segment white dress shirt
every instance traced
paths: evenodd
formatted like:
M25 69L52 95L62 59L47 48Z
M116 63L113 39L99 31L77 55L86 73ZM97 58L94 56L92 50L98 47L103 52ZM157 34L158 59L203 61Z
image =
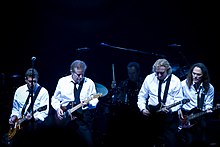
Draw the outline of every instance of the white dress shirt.
M214 92L214 88L210 83L210 87L207 93L204 93L204 91L201 83L200 87L201 85L201 91L200 89L199 94L196 90L192 84L190 88L190 90L188 87L186 83L186 79L181 82L182 86L183 92L184 97L190 99L190 102L185 104L184 106L183 104L183 108L186 110L190 110L197 107L197 94L198 96L198 93L201 98L201 94L205 94L204 101L204 103L202 109L204 111L213 107Z
M59 79L53 96L52 95L51 103L52 107L56 110L62 106L66 106L71 102L75 101L74 90L74 85L73 80L71 75L69 75ZM83 109L87 109L87 108L91 109L95 108L98 102L98 98L97 98L91 99L93 97L93 95L97 94L95 84L90 78L84 77L84 80L82 88L80 94L80 101L82 102L88 100L89 100L89 101L87 107L83 107Z
M11 116L15 115L19 117L17 118L21 118L23 117L21 113L24 106L27 98L29 94L29 90L28 89L27 84L25 84L16 89L14 96L12 111L10 116ZM33 114L34 118L37 118L41 120L43 122L48 115L49 111L49 94L47 90L43 87L42 87L34 103L33 108L34 111L43 106L47 105L47 109L43 111L37 111ZM31 98L30 98L25 110L25 112L26 112L31 103ZM37 85L34 90L35 93L36 89L39 85L37 82ZM34 92L33 95L34 97Z
M158 89L159 81L155 73L153 73L151 74L146 76L138 95L138 100L137 104L140 110L146 109L146 104L150 105L155 106L159 104L158 97ZM180 79L173 74L172 75L168 91L166 102L164 105L167 106L178 102L182 100L183 100L183 96ZM167 76L162 84L161 91L161 100L163 100L163 97L166 85L167 78L170 76L168 74ZM180 109L180 105L178 105L171 108L172 112L176 111Z

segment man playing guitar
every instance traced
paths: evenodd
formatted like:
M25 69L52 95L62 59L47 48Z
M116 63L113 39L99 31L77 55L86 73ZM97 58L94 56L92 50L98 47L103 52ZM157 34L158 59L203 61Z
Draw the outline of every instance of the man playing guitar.
M181 129L180 134L180 136L184 138L184 142L183 142L186 146L199 142L203 144L208 142L206 136L205 127L206 129L206 120L205 115L200 114L211 113L213 110L214 88L212 85L211 85L207 67L202 63L195 63L190 69L186 78L186 79L181 82L182 84L183 94L185 98L189 98L190 102L183 105L182 109L182 113L180 119L180 124L179 128ZM187 128L188 129L183 129L183 128Z

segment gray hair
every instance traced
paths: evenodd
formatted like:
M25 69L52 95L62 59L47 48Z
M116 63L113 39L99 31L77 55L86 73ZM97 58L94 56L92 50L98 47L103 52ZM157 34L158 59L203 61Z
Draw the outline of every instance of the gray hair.
M70 71L73 72L74 72L74 68L81 69L82 69L83 73L84 71L84 74L87 68L87 66L84 61L78 60L76 60L72 62L70 66Z
M172 73L172 69L169 62L165 59L159 59L153 64L152 68L152 72L155 72L158 67L163 66L166 68L168 74L171 74Z

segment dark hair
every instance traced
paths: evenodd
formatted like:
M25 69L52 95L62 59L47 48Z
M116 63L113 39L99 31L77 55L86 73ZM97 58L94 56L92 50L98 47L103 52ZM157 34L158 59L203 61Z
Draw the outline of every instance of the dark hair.
M25 75L25 79L29 77L32 77L38 79L39 77L39 75L37 70L33 68L29 68L26 72Z
M190 89L190 87L193 83L192 73L194 68L197 67L201 69L202 71L202 75L203 73L202 79L203 85L205 92L208 92L209 87L210 79L209 73L207 67L202 63L196 63L194 64L193 64L189 70L189 71L187 75L187 85Z
M140 72L140 64L136 62L129 62L127 66L127 68L135 67L135 68L139 74Z

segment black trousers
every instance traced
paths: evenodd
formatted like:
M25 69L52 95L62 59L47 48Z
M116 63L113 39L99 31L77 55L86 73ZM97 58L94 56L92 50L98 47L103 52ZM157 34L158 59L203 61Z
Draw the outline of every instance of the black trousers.
M193 122L193 126L189 128L184 128L180 130L179 135L180 139L179 139L181 146L181 147L196 146L196 145L203 146L208 146L208 141L206 133L206 129L207 125L206 121L207 121L205 117L202 117L198 119L197 120L194 124Z
M177 147L178 143L178 137L177 139L178 131L178 116L177 112L172 112L174 113L167 113L169 114L161 113L156 113L144 119L143 128L145 129L145 133L143 133L147 135L141 140L144 140L144 144L145 144L150 147L157 146L173 147Z
M77 143L77 144L90 147L94 146L94 142L93 127L94 114L94 110L84 110L80 112L81 117L74 119L76 120L69 121L66 125L67 132L69 132L69 138L74 141L75 139Z
M23 146L27 146L36 145L36 142L40 144L40 142L43 143L39 140L41 140L38 135L40 134L41 130L42 128L43 130L43 121L40 120L34 121L29 120L24 122L19 126L21 127L20 129L16 129L16 132L14 136L11 140L11 147Z

